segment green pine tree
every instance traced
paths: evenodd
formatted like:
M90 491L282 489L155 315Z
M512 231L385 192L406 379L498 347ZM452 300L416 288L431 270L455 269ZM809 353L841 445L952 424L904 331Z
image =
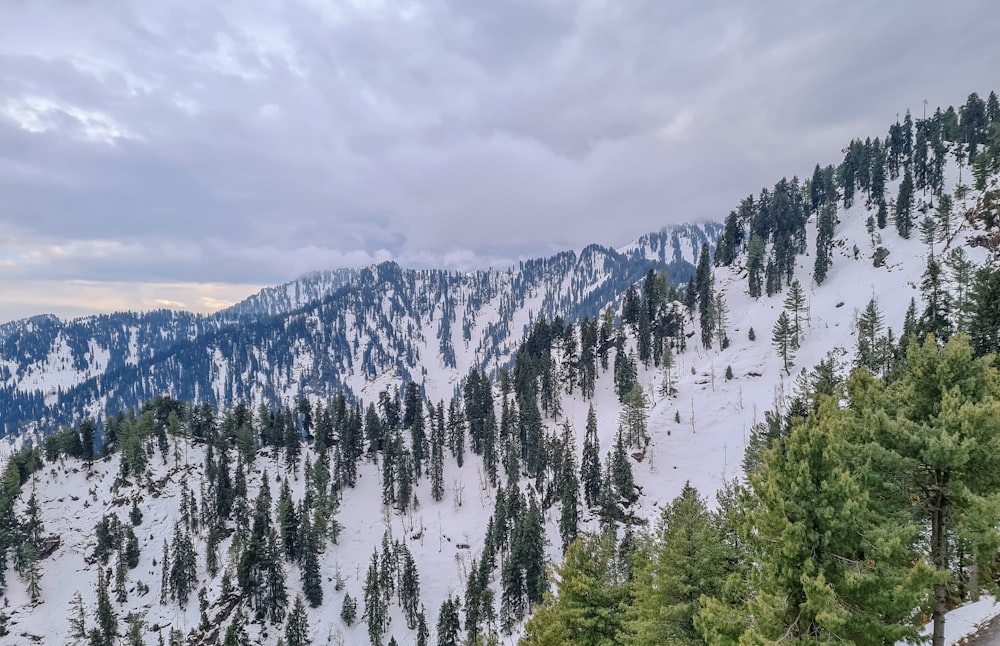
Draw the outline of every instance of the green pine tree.
M636 552L634 568L635 578L632 588L632 602L627 610L622 644L638 646L668 644L700 644L705 642L695 630L693 619L699 611L701 595L714 596L720 592L726 571L726 548L716 523L696 490L687 483L679 496L664 510L654 533L644 541Z

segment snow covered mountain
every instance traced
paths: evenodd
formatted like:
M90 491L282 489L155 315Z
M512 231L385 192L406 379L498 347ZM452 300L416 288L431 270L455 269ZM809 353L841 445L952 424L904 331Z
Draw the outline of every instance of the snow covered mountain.
M63 321L47 315L4 325L0 343L0 435L17 434L26 423L43 434L59 424L135 407L159 394L226 407L238 402L282 402L306 395L325 397L341 392L367 399L391 381L419 380L433 397L451 397L458 381L473 366L480 369L504 365L534 319L560 316L569 321L598 314L605 305L618 303L626 289L651 269L665 272L671 281L684 281L690 276L702 244L712 248L721 228L717 223L678 226L645 235L621 251L596 245L546 258L525 261L515 268L464 273L439 270L407 270L389 262L362 269L346 269L310 274L285 285L265 289L227 310L205 317L170 311L105 315Z
M596 530L610 519L620 530L654 520L688 481L707 496L738 475L752 432L770 410L783 411L817 374L815 366L843 375L860 360L859 347L895 348L912 302L923 326L935 324L929 289L947 296L944 316L960 327L971 270L989 263L1000 193L996 168L973 180L945 143L939 190L916 188L907 212L899 205L910 172L873 157L886 173L881 189L844 179L846 172L819 169L808 185L784 181L736 211L727 225L652 234L619 251L594 246L498 272L410 271L391 264L313 277L268 291L210 320L178 315L179 333L152 354L115 337L116 366L89 340L63 391L51 392L56 367L74 363L61 321L32 319L3 332L10 401L34 402L43 417L72 420L130 407L159 395L211 405L192 409L170 399L116 423L115 451L90 465L68 456L77 432L64 430L44 465L24 451L9 461L13 512L47 547L45 556L7 574L4 624L12 643L84 643L76 629L101 631L102 604L116 613L118 636L134 628L141 644L177 638L191 644L214 643L243 625L248 643L276 643L292 620L293 598L316 577L302 556L276 559L288 597L281 618L260 615L246 556L263 545L288 547L290 506L326 527L317 564L322 597L305 614L304 631L314 644L421 643L423 625L432 643L456 621L506 644L516 643L525 610L504 595L511 577L522 577L529 598L531 567L519 569L525 552L540 546L543 565L560 560L565 502L555 483L565 464L581 464L589 410L594 410L599 454L606 465L637 404L623 394L623 382L639 387L648 438L625 457L635 479L635 496L579 507L579 529ZM693 269L700 245L718 236L721 253L699 282L711 296L705 300L646 281L649 269ZM774 329L782 314L799 319L797 346L782 357ZM28 339L50 326L48 350L13 355L16 334ZM871 340L858 324L874 306L880 316ZM17 374L37 375L41 389L18 390ZM915 220L911 229L880 220L887 211ZM233 488L232 507L218 514L223 481ZM273 524L273 536L254 530L261 507ZM122 593L103 602L98 589L105 578ZM934 287L925 278L933 260L946 267ZM373 404L368 410L332 396L339 392ZM801 302L789 305L793 283L803 288ZM118 535L106 559L101 536ZM537 513L541 536L525 542ZM374 641L369 617L384 612ZM135 536L134 567L126 564L132 532ZM355 619L344 619L350 598L357 603ZM609 304L619 316L597 320ZM817 255L829 260L817 280ZM483 385L469 370L497 379ZM196 575L189 584L181 574L190 565ZM465 453L456 449L458 436L468 438ZM152 329L124 339L155 337ZM332 441L319 440L328 422ZM195 554L193 566L176 554ZM342 528L332 541L333 517ZM262 402L278 408L254 413ZM417 473L405 486L399 474Z

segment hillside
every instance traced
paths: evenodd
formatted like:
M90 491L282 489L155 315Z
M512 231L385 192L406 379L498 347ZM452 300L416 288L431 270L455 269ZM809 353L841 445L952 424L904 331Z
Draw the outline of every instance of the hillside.
M8 567L6 624L14 643L71 643L72 596L80 591L86 630L98 627L100 558L96 527L107 513L135 532L139 563L129 569L113 547L107 563L111 584L125 592L111 604L122 636L131 612L143 643L171 640L170 630L183 631L183 644L215 643L244 615L248 643L277 643L296 596L316 581L306 545L315 545L322 599L307 611L306 632L314 644L421 643L421 624L433 644L459 621L461 638L494 635L502 643L516 643L528 611L542 600L541 569L562 559L567 507L578 513L576 531L642 531L689 483L709 496L740 475L747 446L768 411L785 412L797 395L805 395L819 363L838 376L867 361L859 322L873 305L883 317L869 345L883 349L875 371L889 364L907 325L933 329L939 313L960 330L967 287L950 269L932 291L925 277L931 259L956 259L959 248L971 267L988 265L999 185L996 163L970 187L970 170L955 158L962 145L945 139L939 188L915 189L911 213L932 216L937 231L868 225L896 205L910 171L886 174L884 186L844 201L844 169L829 173L831 191L807 207L808 187L784 180L727 222L713 266L701 265L682 292L656 276L677 248L663 232L618 252L595 246L503 272L455 274L378 265L313 289L277 288L236 313L251 319L198 336L58 393L47 415L76 422L82 412L97 416L166 394L135 414L102 420L111 454L88 464L70 456L76 431L64 431L45 447L53 456L30 475L31 456L18 458L4 492L17 495L12 507L29 537L33 507L44 531L60 537L58 549L17 573ZM584 483L565 489L564 478L586 460L587 418L593 408L601 464L628 464L636 487L590 504L576 503ZM784 358L776 351L775 324L792 310L801 318L800 343ZM284 580L288 595L279 617L271 611L274 587L250 575L257 568ZM640 408L649 442L622 440ZM163 576L163 542L171 553L196 557ZM823 280L816 280L817 248L832 225ZM347 594L358 603L353 626L340 617ZM803 303L793 308L785 304L795 280L803 288ZM948 307L928 308L931 293L946 294ZM690 270L698 259L687 244L680 258ZM763 231L763 255L755 258L753 237ZM754 272L768 289L752 297ZM129 519L133 505L142 515L139 525ZM216 572L207 564L213 551L219 557ZM906 320L912 299L919 319Z

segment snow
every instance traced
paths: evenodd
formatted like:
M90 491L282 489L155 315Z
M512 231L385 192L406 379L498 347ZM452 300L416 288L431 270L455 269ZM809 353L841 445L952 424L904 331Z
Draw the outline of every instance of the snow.
M995 598L989 595L983 595L978 601L966 604L946 614L945 623L945 646L950 646L957 644L983 627L992 619L1000 614L1000 606ZM932 624L927 624L921 634L927 636L932 635ZM899 642L896 646L904 646L907 642Z
M809 306L803 340L788 374L771 345L771 328L783 308L784 293L754 300L747 295L744 262L715 270L715 286L728 303L730 347L702 349L697 334L688 339L688 351L676 354L671 376L677 394L662 395L663 371L655 367L640 367L639 378L649 400L649 447L633 469L642 494L633 509L641 518L654 519L688 481L709 499L725 483L738 476L750 431L768 409L781 408L794 392L798 375L830 355L846 372L854 359L856 318L874 296L889 328L899 333L909 300L916 298L929 251L915 230L912 239L902 240L890 226L872 240L864 226L870 212L861 198L850 210L840 211L832 266L823 285L811 281L816 223L808 225L809 254L798 257L795 274L806 291ZM164 495L155 498L139 485L113 489L118 458L96 463L90 474L79 462L49 464L24 491L38 495L46 531L63 535L63 546L43 564L41 607L30 605L22 581L9 576L9 625L14 635L39 635L45 643L66 643L68 605L75 591L92 600L97 567L86 559L93 546L92 529L103 513L116 513L126 524L129 505L137 499L145 516L138 531L143 551L138 568L130 572L130 599L118 610L119 618L131 611L145 612L147 625L192 627L198 624L197 599L190 600L185 610L159 604L159 560L163 538L171 535L182 480L197 490L200 485L203 448L181 443L182 464L152 456L152 481L165 481ZM322 561L324 604L308 613L314 643L368 643L363 621L349 628L338 619L343 596L349 592L360 603L367 564L384 533L409 545L421 573L421 599L432 627L443 599L464 592L468 566L482 551L485 527L493 509L494 490L486 484L480 460L470 454L463 468L446 459L444 500L432 502L426 476L415 488L421 505L403 515L382 506L378 464L363 462L357 487L345 492L338 518L345 528L338 545L328 547ZM455 371L437 357L437 327L446 310L434 306L425 317L396 321L403 326L412 322L428 397L433 401L451 399L459 377L482 359L481 351L493 325L510 326L508 353L545 304L544 288L530 294L503 321L500 313L509 311L511 273L492 274L497 289L480 309L459 308L476 287L471 274L450 296L456 304L451 333L459 368ZM584 400L578 392L562 395L562 418L546 421L553 432L567 419L581 444L588 407L595 407L602 455L612 447L621 409L610 370L600 374L593 400ZM286 475L297 500L304 494L303 475L289 473L278 458L261 455L248 475L251 500L266 470L274 499ZM991 598L948 613L949 644L1000 611ZM343 379L363 400L374 401L379 391L400 386L389 370L369 379L356 370ZM370 317L346 317L350 337L362 338L351 359L359 367L369 335L386 332ZM560 559L556 506L546 512L549 560ZM414 641L395 605L389 631L402 645ZM215 350L215 393L222 394L230 367L225 357ZM319 349L300 348L293 364L293 378L309 369ZM875 268L870 257L878 245L891 249L887 266ZM205 580L211 604L218 602L222 576ZM253 626L251 638L274 641L275 630ZM289 568L288 587L291 596L301 589L296 568ZM45 381L47 388L57 383L56 354ZM584 509L583 528L596 529L598 520ZM462 316L473 318L471 338L464 339ZM145 597L134 594L137 579L151 588ZM967 249L972 262L983 262L983 250ZM381 314L391 317L390 294L385 294ZM225 560L231 538L219 546L220 559ZM593 281L602 281L603 270L593 269ZM562 292L575 289L570 281L557 287ZM686 331L697 330L697 321L688 320ZM203 556L205 540L200 536L197 547ZM732 368L733 380L725 379L726 368ZM343 580L343 590L334 590L336 580ZM968 226L957 214L955 226ZM895 181L886 192L895 194ZM752 327L757 340L748 339Z

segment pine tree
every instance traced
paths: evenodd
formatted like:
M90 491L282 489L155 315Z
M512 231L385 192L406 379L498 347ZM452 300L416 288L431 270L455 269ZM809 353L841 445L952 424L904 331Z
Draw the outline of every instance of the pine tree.
M784 369L786 374L790 374L790 369L791 363L794 357L794 331L793 326L788 317L787 312L783 310L780 314L772 330L772 343L777 351L779 356L782 360Z
M627 612L624 643L631 645L684 644L704 643L695 630L693 621L700 608L699 600L703 595L714 596L720 592L726 571L725 546L713 518L696 490L688 484L663 512L654 534L637 550L632 602Z
M791 318L792 342L792 349L798 349L801 343L802 329L802 320L805 316L806 312L806 300L804 292L798 280L793 280L790 284L784 303L785 310L790 313Z
M635 497L635 485L630 461L626 451L621 431L616 434L614 450L607 458L607 462L610 466L610 475L615 494L619 500L633 501Z
M564 443L564 454L562 462L562 471L559 484L561 507L559 523L560 536L562 540L562 545L564 550L575 540L578 534L579 514L579 482L576 475L575 442Z
M319 561L319 539L310 531L301 542L302 548L302 577L303 593L310 606L314 608L321 604L324 596ZM308 526L308 516L304 516L303 525Z
M127 629L125 643L129 646L145 646L144 636L145 622L140 614L133 612L126 616Z
M706 348L710 348L712 344L713 328L712 296L713 292L711 269L709 255L709 249L707 243L703 243L700 252L696 272L696 281L695 286L697 290L700 322L701 338L702 345Z
M69 632L71 638L78 640L85 639L87 635L86 626L86 615L82 596L78 590L72 598L70 604L70 608L69 623L70 627Z
M623 405L619 418L619 425L620 433L624 435L628 447L643 450L649 442L647 428L648 414L646 409L647 405L643 389L639 384L634 384L623 400Z
M96 586L97 606L97 616L98 632L104 645L111 646L114 642L117 635L118 622L116 614L113 609L108 589L108 578L103 568L99 566Z
M347 626L352 626L356 618L357 604L354 598L349 593L345 593L342 605L340 616L341 618Z
M940 263L935 256L930 255L927 262L927 266L922 278L921 286L926 308L921 318L919 327L921 335L931 334L940 341L946 341L951 333L951 325L949 319L950 299L943 283L942 268Z
M224 636L223 646L252 646L245 629L246 619L241 608L237 607L237 609L233 619L228 626Z
M909 165L904 168L903 180L901 181L895 207L894 219L897 230L902 238L909 238L913 225L912 206L913 208L913 180Z
M299 553L298 537L299 533L299 519L293 499L287 477L282 482L278 502L277 515L278 525L280 529L283 549L285 559L292 561L297 560Z
M536 608L526 625L523 646L540 646L552 644L568 644L591 646L620 643L619 636L623 625L621 608L628 602L628 585L617 575L615 542L606 535L584 535L567 549L562 563L554 567L558 589L555 595L546 595L544 602Z
M750 239L747 254L748 284L749 295L754 298L758 298L761 296L762 280L762 275L764 268L765 244L762 238L758 234L753 234Z
M436 423L432 425L430 444L430 454L429 475L431 487L431 497L435 502L439 502L443 499L444 491L444 483L443 479L444 465L445 432L443 406L443 401L437 409Z
M268 618L272 624L277 625L284 621L288 603L285 575L280 541L273 527L269 533L267 540L267 548L264 559L263 603L261 610L265 610Z
M286 646L308 646L313 642L309 636L308 617L301 595L296 595L292 610L288 617L284 632L285 642Z
M597 419L592 403L588 410L585 438L582 451L581 470L580 478L583 484L585 502L588 508L594 506L599 499L600 491L601 466L599 457L600 447L597 431Z
M920 537L919 528L907 519L909 512L894 505L900 498L895 484L884 477L903 466L864 437L868 425L855 410L841 409L834 398L823 398L817 414L810 414L803 423L794 425L781 444L768 449L749 479L754 497L747 512L751 526L745 530L751 561L760 565L750 570L752 594L745 595L741 615L751 618L739 643L769 643L782 640L792 643L824 643L885 644L916 637L919 610L927 593L920 588L929 580L930 571L914 553ZM727 629L714 622L725 616L716 598L696 622L702 635L717 635Z
M364 589L364 616L367 621L368 633L371 643L376 645L380 644L386 629L388 619L387 610L388 610L383 591L380 586L378 550L373 552L367 573Z
M865 367L874 374L880 374L884 363L884 358L880 356L878 342L880 333L883 327L883 317L874 298L872 297L857 322L858 334L858 343L856 365Z
M817 284L822 284L826 278L830 266L832 262L831 257L836 219L836 206L832 203L825 203L818 213L817 222L816 255L813 275Z
M971 344L975 352L979 356L1000 352L1000 269L988 266L981 267L976 273L970 296L971 315L968 327Z
M170 569L170 557L167 539L164 537L161 561L161 582L160 605L166 605L168 597L174 598L170 591L170 579L169 575Z
M713 326L715 331L715 335L719 342L721 349L726 349L730 343L726 333L726 329L728 324L728 316L729 310L722 291L718 291L713 294L711 309Z
M437 625L437 646L459 646L461 627L459 613L459 602L458 598L449 596L442 604L439 613Z
M169 573L169 580L172 598L176 599L180 607L184 608L197 581L197 569L196 556L190 535L181 529L181 523L175 524L171 550L172 560Z
M416 628L418 616L420 594L419 575L415 561L409 549L405 545L401 547L398 593L398 599L408 627L411 631Z
M918 508L930 530L928 555L931 564L941 575L933 585L934 601L932 644L936 646L943 643L945 613L951 596L948 573L953 565L954 547L960 540L966 542L966 562L954 563L959 569L977 565L987 571L996 564L992 556L1000 539L995 521L984 519L984 509L995 509L992 498L1000 488L1000 451L984 448L1000 446L1000 377L988 358L974 359L968 339L962 335L954 335L943 348L929 338L921 345L911 344L899 378L889 384L870 379L856 383L851 399L868 406L873 423L863 425L877 440L909 465L910 492L919 502Z

